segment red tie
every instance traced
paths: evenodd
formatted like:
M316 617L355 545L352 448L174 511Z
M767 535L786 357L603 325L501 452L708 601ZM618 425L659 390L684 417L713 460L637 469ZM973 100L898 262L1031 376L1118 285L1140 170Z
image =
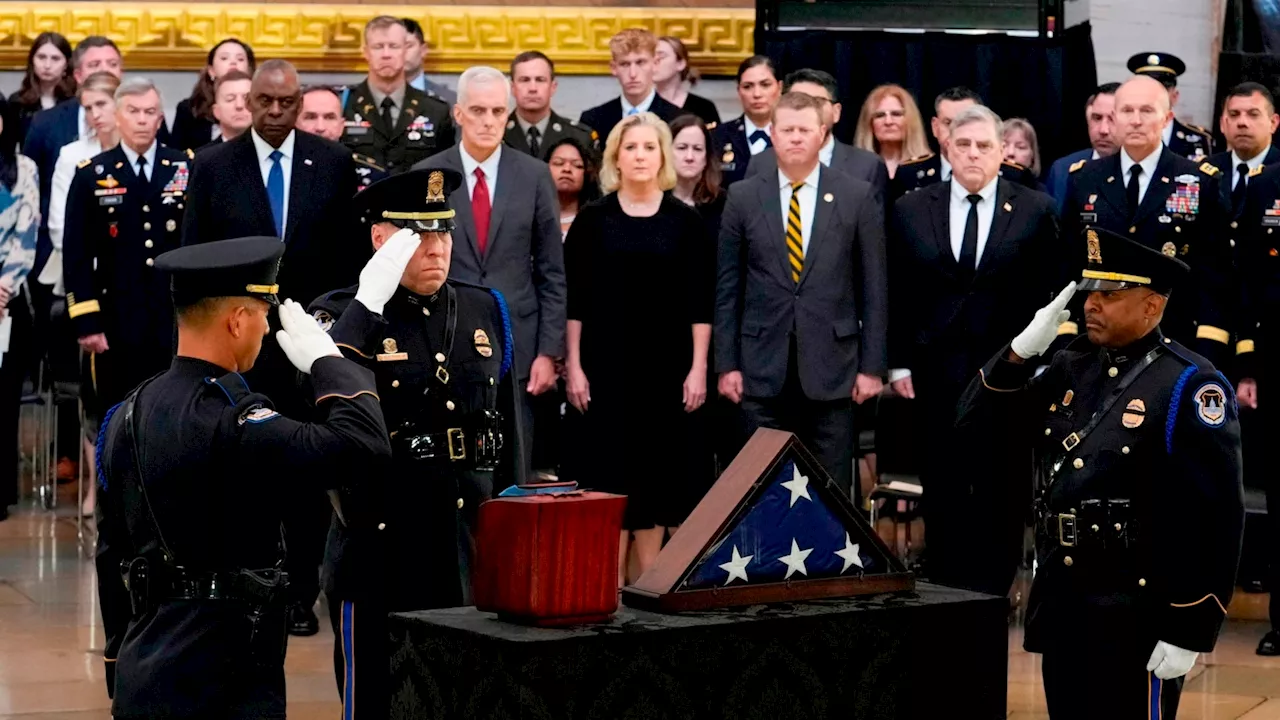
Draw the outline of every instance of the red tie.
M483 169L478 166L474 172L476 183L472 195L472 208L477 236L477 243L480 254L484 255L487 249L488 233L490 224L491 206L489 191Z

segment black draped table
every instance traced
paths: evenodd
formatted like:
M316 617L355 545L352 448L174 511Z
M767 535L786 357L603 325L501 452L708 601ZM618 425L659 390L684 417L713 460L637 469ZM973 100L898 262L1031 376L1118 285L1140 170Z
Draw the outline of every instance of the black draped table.
M612 622L564 629L540 629L499 622L494 615L463 608L394 614L391 618L393 694L391 718L407 720L643 720L736 720L926 718L930 717L1005 718L1008 647L1007 599L921 583L914 592L788 605L756 606L739 610L668 615L622 608Z

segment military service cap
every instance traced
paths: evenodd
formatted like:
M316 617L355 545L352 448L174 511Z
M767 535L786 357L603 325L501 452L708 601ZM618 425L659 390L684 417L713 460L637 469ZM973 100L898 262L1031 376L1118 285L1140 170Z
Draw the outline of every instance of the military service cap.
M166 252L156 258L155 268L172 274L171 287L175 304L179 306L188 305L205 298L252 296L272 304L278 304L276 277L285 246L278 237L244 237L188 246Z
M1167 294L1189 270L1188 265L1176 257L1176 248L1169 242L1162 252L1154 250L1138 242L1104 229L1091 227L1085 230L1086 262L1077 289L1084 292L1118 290L1139 287L1148 287L1161 294Z
M454 170L441 168L426 168L392 176L371 184L357 195L355 200L362 222L372 225L385 222L422 232L447 232L454 229L454 211L448 206L448 196L462 185L462 175Z
M1165 53L1144 52L1133 55L1129 60L1127 66L1130 71L1139 75L1147 75L1171 88L1176 86L1176 78L1184 73L1186 69L1185 63L1176 56Z

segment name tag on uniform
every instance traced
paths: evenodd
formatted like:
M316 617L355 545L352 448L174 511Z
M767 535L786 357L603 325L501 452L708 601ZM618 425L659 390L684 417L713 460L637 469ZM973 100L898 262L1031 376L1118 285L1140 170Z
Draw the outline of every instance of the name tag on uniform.
M1088 224L1096 224L1098 221L1098 217L1097 213L1081 213L1081 222Z
M364 135L368 133L370 127L358 125L348 125L345 129L346 134L353 135Z
M98 204L101 206L114 206L123 204L123 197L119 195L112 196L98 197Z
M1262 226L1267 227L1280 227L1280 217L1270 216L1272 217L1262 217Z

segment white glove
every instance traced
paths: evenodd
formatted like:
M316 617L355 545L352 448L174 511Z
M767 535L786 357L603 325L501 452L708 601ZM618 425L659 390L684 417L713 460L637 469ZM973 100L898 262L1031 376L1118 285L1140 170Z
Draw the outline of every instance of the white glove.
M332 339L320 326L312 316L307 314L300 305L291 300L285 300L278 310L282 327L276 334L278 343L290 361L299 371L309 374L313 364L317 359L328 356L341 357L341 353Z
M1162 641L1158 641L1149 660L1146 668L1148 672L1153 672L1160 680L1167 680L1181 677L1187 674L1194 665L1199 653L1180 648Z
M1059 326L1070 318L1070 313L1065 307L1076 291L1076 283L1072 282L1062 290L1054 300L1037 311L1032 321L1012 342L1010 347L1014 353L1025 360L1038 356L1044 353L1057 337Z
M355 299L375 314L382 314L386 302L391 299L399 285L406 267L420 243L419 233L407 228L402 228L390 237L366 264L359 276L359 284Z

